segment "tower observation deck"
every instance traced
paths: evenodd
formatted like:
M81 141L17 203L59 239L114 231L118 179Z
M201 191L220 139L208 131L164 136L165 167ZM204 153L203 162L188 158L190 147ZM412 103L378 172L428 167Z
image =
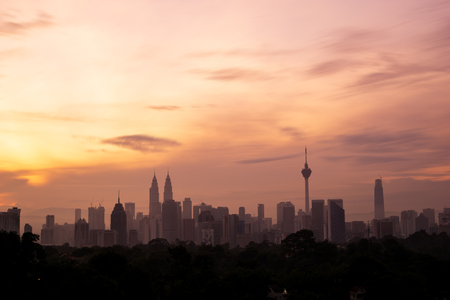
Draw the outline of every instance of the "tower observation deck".
M307 158L307 149L305 146L305 162L304 167L301 172L302 172L302 174L305 179L305 213L308 214L309 214L309 189L308 180L312 172L312 170L308 167Z

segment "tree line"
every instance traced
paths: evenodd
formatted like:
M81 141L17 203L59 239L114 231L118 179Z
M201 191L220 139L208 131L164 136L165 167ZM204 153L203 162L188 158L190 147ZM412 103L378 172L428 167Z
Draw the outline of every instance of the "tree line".
M252 242L245 247L230 248L228 244L214 246L180 241L170 244L165 239L155 239L144 245L140 244L130 248L124 246L71 248L67 243L61 246L41 246L38 242L39 235L24 233L21 238L14 232L0 232L0 267L2 292L11 292L14 299L27 299L42 295L49 298L74 299L135 299L144 295L148 299L267 299L269 287L275 285L287 290L287 299L349 299L349 291L356 286L365 289L365 299L450 299L449 271L450 263L450 238L447 234L429 235L424 232L419 232L405 239L398 239L391 236L380 239L355 239L345 244L335 244L327 241L317 242L310 230L302 230L288 236L280 245L268 242L258 243Z

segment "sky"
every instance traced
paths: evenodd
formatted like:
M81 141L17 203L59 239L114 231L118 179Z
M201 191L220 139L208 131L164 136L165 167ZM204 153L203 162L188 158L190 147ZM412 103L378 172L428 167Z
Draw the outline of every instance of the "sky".
M22 209L22 224L28 222L38 229L45 220L45 215L57 210L66 212L55 216L56 223L73 222L75 208L82 208L85 213L90 205L105 207L108 221L120 190L121 202L136 202L136 210L148 214L149 189L154 173L158 179L161 201L165 177L169 170L176 202L190 196L194 205L204 202L216 206L228 206L231 213L237 213L240 206L245 206L248 213L256 214L258 203L265 204L265 215L276 218L276 203L289 200L299 209L304 209L304 180L300 172L305 161L304 148L308 148L308 163L313 172L309 180L310 199L343 198L346 213L373 213L374 180L382 176L386 211L421 210L428 207L440 209L450 204L450 2L438 0L322 1L215 0L115 1L0 1L0 210L16 206Z

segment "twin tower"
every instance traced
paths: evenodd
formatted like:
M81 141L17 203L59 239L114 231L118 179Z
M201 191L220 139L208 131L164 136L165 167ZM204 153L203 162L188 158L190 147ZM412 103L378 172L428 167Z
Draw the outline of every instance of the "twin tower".
M149 214L150 218L154 218L161 215L162 211L161 210L161 204L159 200L159 189L155 173L153 178L149 193L150 194L149 205ZM173 194L171 180L168 172L167 175L165 182L164 191L164 202L167 202L173 200Z

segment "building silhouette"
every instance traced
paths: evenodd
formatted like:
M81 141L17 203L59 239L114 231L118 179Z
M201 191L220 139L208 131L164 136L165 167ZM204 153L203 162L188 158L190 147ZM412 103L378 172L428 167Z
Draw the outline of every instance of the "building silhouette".
M401 215L402 233L404 237L407 237L415 232L416 232L416 224L417 212L413 210L409 210L407 211L403 211L402 210Z
M32 232L32 226L27 223L24 225L24 233L30 232L31 234Z
M180 215L179 207L179 203L175 202L172 198L173 196L171 180L168 172L167 174L164 189L164 201L162 204L162 237L170 243L175 242L175 240L179 238L179 213Z
M105 220L104 222L105 216L105 209L100 204L98 208L91 205L91 207L88 207L88 221L90 230L105 230Z
M80 219L75 223L74 238L75 247L81 247L84 245L88 244L89 238L89 223L87 223L85 219Z
M137 229L137 225L135 223L135 203L130 202L126 202L128 203L125 203L125 210L127 217L127 227L128 233L130 230Z
M283 218L283 208L286 204L286 202L281 202L277 204L277 228L278 230L282 230ZM241 220L241 217L240 218Z
M328 240L332 242L341 243L345 242L346 240L345 214L345 211L343 207L343 199L327 199L328 213Z
M81 219L81 210L82 209L78 208L76 209L75 210L75 220L74 224L75 223L80 219Z
M183 219L192 219L192 202L190 198L185 198L183 202Z
M161 215L161 204L159 200L159 189L155 173L153 178L151 186L149 190L149 217L151 218L155 218L160 215Z
M305 146L305 162L304 167L301 172L302 172L302 174L305 179L305 213L308 214L309 214L310 207L309 204L309 187L308 180L312 172L312 170L308 167L307 158L307 149Z
M169 200L173 200L173 194L171 180L168 171L166 178L164 189L164 201Z
M295 210L295 206L290 202L286 202L284 206L283 207L283 214L282 231L283 236L287 236L295 231L294 228Z
M324 207L325 203L323 199L321 200L312 200L311 203L311 216L312 230L316 239L316 241L323 241L324 239L324 230L323 228L325 223L324 222Z
M381 178L375 180L374 195L374 219L379 220L385 219L384 201L382 182Z
M113 230L117 231L118 236L117 243L120 245L126 245L127 243L127 220L126 213L123 206L120 202L120 193L118 197L118 202L116 203L114 208L111 214L111 227L110 225L111 230Z
M431 226L432 224L436 223L435 213L435 209L429 208L425 208L427 209L423 209L423 213L425 217L427 217L429 221L429 225Z
M55 244L54 237L55 219L55 215L47 215L46 218L46 222L41 230L41 232L40 241L42 245L53 245Z
M419 213L421 214L416 218L416 231L424 230L424 231L428 233L429 229L429 220L423 213Z
M13 207L12 209L8 209L7 212L0 212L0 230L8 231L12 231L17 233L20 237L20 215L21 209L16 208L18 207Z

